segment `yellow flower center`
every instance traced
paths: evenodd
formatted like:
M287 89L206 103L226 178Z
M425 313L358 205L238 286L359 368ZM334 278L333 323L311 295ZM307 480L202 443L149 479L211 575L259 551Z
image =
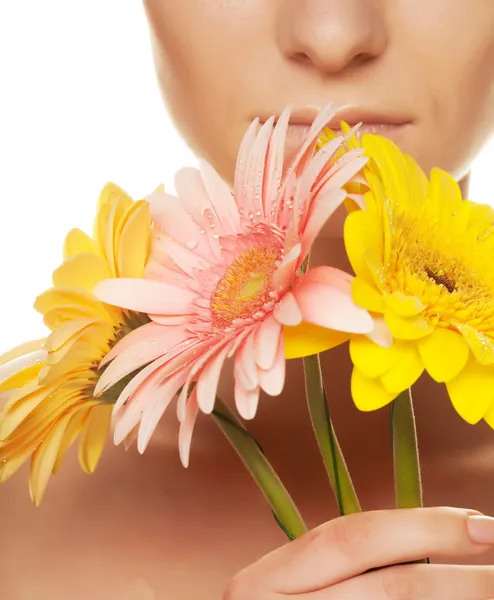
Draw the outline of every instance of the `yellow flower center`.
M248 318L260 310L274 298L271 289L271 278L277 267L277 262L280 257L279 249L269 246L260 246L247 249L231 263L218 283L211 299L211 309L215 325L224 327L231 325L234 320Z
M490 336L494 336L494 276L489 264L488 255L482 252L477 237L470 232L461 239L451 234L439 223L422 218L411 219L410 215L394 214L390 244L391 250L389 263L385 271L385 286L390 293L400 291L408 295L417 296L427 308L425 316L430 318L440 326L448 326L452 323L460 323L467 324Z

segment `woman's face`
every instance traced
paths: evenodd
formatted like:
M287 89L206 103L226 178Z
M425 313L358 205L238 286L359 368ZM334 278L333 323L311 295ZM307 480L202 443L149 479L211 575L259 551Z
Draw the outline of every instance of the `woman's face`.
M289 102L293 107L293 121L289 133L290 145L294 146L319 107L331 102L341 118L351 123L364 122L369 130L386 134L428 170L434 165L450 171L459 179L467 173L471 162L494 130L494 0L144 0L151 28L156 69L164 98L173 120L192 149L215 166L222 176L231 181L240 142L249 123L257 116L265 120L272 114L278 115Z

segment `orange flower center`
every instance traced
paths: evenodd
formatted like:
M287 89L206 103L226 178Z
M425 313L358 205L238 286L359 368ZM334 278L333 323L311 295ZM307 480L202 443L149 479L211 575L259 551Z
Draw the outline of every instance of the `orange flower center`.
M216 326L230 326L234 320L249 318L263 308L265 304L273 300L273 295L271 289L271 278L277 267L277 262L281 256L278 248L262 246L249 248L236 258L226 270L219 282L212 296L211 303L211 309Z

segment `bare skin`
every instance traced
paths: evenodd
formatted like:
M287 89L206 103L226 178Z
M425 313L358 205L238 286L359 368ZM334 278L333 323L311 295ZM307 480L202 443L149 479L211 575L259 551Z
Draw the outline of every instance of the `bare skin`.
M88 479L70 455L61 473L53 479L40 509L29 502L25 469L0 490L0 509L4 517L0 541L2 593L9 600L87 600L208 600L281 599L284 595L317 600L485 599L494 597L494 542L480 544L468 537L468 515L463 511L373 512L394 507L387 410L366 414L356 411L349 395L350 363L346 346L324 354L323 365L334 422L363 506L368 511L359 521L343 519L343 536L325 523L339 516L313 438L305 406L301 363L291 362L284 393L278 398L263 398L256 419L248 424L294 497L310 528L323 527L288 546L254 484L212 420L202 416L196 426L189 470L181 468L177 448L177 425L172 411L165 417L144 456L109 445L95 474ZM317 106L333 101L337 109L350 105L375 112L382 121L389 113L409 121L406 131L394 132L401 147L412 154L427 171L433 164L453 172L466 191L470 163L494 130L494 5L491 0L421 0L206 0L147 0L144 4L149 19L158 76L167 107L190 146L231 182L237 149L246 126L254 116L279 113L287 103ZM494 433L484 425L468 426L455 414L443 388L423 378L415 390L426 506L456 506L494 515ZM318 243L314 260L347 268L340 233L341 213ZM428 556L451 567L388 567L363 576L367 569ZM221 394L228 399L231 387L226 376ZM475 571L457 565L484 565Z

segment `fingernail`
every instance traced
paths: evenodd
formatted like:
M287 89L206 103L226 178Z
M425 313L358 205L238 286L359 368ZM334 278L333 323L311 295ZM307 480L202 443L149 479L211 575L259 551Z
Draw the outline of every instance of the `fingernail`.
M467 518L467 526L469 535L472 541L482 544L494 544L494 518L482 515L480 516L474 515Z

